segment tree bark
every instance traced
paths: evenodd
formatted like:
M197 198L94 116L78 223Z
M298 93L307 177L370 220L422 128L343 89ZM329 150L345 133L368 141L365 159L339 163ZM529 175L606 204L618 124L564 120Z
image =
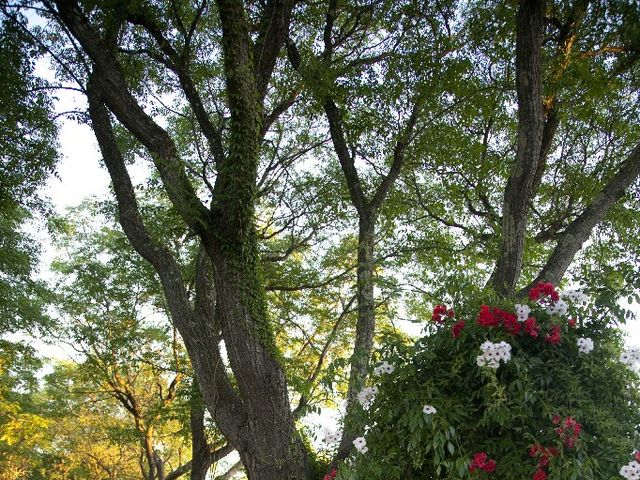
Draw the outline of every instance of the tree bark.
M528 206L532 196L537 167L540 159L544 124L540 65L544 16L544 0L522 0L519 4L517 19L516 50L516 80L518 107L518 134L516 159L505 189L502 213L502 225L500 253L490 283L498 294L505 296L512 295L522 268Z
M332 98L326 98L324 108L328 122L333 146L344 174L351 201L358 213L357 292L357 312L356 335L352 357L347 396L347 405L344 429L336 456L333 460L332 465L348 456L353 440L362 433L363 425L351 424L350 420L353 416L353 412L360 408L357 401L357 396L365 383L372 350L376 324L374 290L374 254L376 221L378 213L398 176L404 163L406 147L410 142L422 105L422 98L417 98L414 103L411 114L405 126L397 135L390 168L378 185L370 199L365 194L352 156L349 151L344 131L344 127L339 109ZM328 22L333 17L328 14ZM290 50L294 47L289 45Z
M204 419L205 409L195 378L192 385L190 412L190 422L192 445L192 456L190 470L190 480L206 480L206 476L211 464L211 457L205 431Z

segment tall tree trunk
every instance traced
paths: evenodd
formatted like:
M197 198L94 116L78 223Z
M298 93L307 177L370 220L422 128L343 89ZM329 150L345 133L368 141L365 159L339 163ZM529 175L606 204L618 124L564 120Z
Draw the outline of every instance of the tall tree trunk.
M361 429L365 426L352 423L353 412L360 408L356 397L365 385L367 368L370 360L375 330L374 273L374 254L376 213L371 209L359 212L359 224L357 262L357 313L356 336L354 344L347 395L347 405L345 427L341 440L336 460L341 460L346 457L352 447L352 443L355 438L363 434Z
M270 0L265 5L264 18L255 45L250 35L246 10L241 0L217 0L222 27L222 45L230 113L229 156L220 160L211 209L207 209L197 197L172 139L142 108L130 92L113 44L103 40L75 0L56 0L59 16L95 65L89 92L93 124L117 195L121 224L133 246L158 272L173 320L185 343L205 401L217 424L240 454L251 480L302 480L308 478L307 453L297 434L291 413L284 374L277 360L277 353L267 317L263 288L258 272L254 218L256 179L264 96L278 52L283 43L294 2L290 0ZM121 123L151 152L168 196L186 224L201 237L212 265L216 302L215 317L209 305L191 307L178 265L170 252L149 235L138 210L134 191L103 104L107 105ZM224 340L238 388L231 386L219 353L220 331ZM210 297L211 287L200 297Z
M540 160L544 123L541 76L541 52L544 21L544 0L520 0L517 16L516 52L516 78L518 109L518 134L516 158L505 189L502 213L502 225L500 254L490 283L500 295L508 296L514 293L517 280L521 272L524 252L524 244L527 222L528 205L532 197L537 167Z

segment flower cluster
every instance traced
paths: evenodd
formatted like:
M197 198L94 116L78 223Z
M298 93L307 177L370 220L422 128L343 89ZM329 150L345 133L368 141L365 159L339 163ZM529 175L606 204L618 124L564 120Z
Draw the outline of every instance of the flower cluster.
M372 387L367 387L358 393L357 398L359 402L363 408L368 408L373 401L374 396L378 393L378 388L374 386L370 386Z
M552 418L552 423L561 425L554 430L559 436L565 446L569 448L574 448L577 440L582 429L582 425L570 416L565 418L563 422L560 417L556 415Z
M395 367L387 362L388 361L383 361L375 368L374 369L374 373L376 376L380 376L384 374L392 374L395 369Z
M452 333L453 337L457 339L460 335L465 326L465 322L464 320L460 320L453 325L452 329Z
M515 304L515 308L517 317L520 322L525 321L529 316L530 311L531 313L531 308L527 305L521 304Z
M436 408L430 405L424 405L423 409L423 413L429 415L433 414L437 412Z
M499 367L499 362L502 361L505 363L509 361L511 357L511 345L503 341L499 343L494 343L490 341L485 341L480 347L483 353L476 358L477 365L481 367L487 366L496 369Z
M494 473L497 463L492 459L488 459L488 456L486 452L478 452L474 454L474 455L471 463L468 470L472 473L477 470L481 470L490 473Z
M539 334L541 328L534 317L529 317L522 322L524 332L533 338L537 338Z
M640 363L640 348L632 348L624 351L619 357L620 361L631 368L637 368Z
M548 474L545 469L548 467L550 458L558 455L559 454L558 450L554 447L544 447L538 444L532 445L529 450L529 456L533 458L538 458L537 468L532 480L546 480Z
M436 323L440 324L444 323L445 317L453 318L455 314L454 309L448 309L445 304L439 304L434 307L432 315L431 320Z
M366 439L363 437L357 437L357 438L353 440L353 444L358 451L362 454L364 454L368 452L368 448L366 444Z
M560 300L560 296L552 283L546 282L541 282L533 286L529 291L529 299L533 301L543 300L549 298L554 302L558 302Z
M545 335L545 341L553 345L557 345L560 343L561 339L561 335L560 326L556 325L553 325L550 330L550 332Z
M485 327L498 327L502 326L506 332L512 335L517 335L521 329L521 325L518 321L518 317L514 314L507 312L496 307L490 307L486 305L482 305L477 320L478 325Z
M577 342L579 353L589 354L594 348L594 344L592 339L590 338L586 338L582 337L577 339Z
M324 432L324 442L327 444L332 444L337 443L340 439L340 435L336 432L325 428L323 434Z
M589 297L585 293L580 290L569 290L562 293L562 297L571 301L575 304L587 304L589 301Z
M338 469L334 468L329 473L325 474L325 475L322 480L334 480L337 475L337 470Z
M546 313L549 315L564 315L567 311L568 307L567 303L561 299L557 301L552 303L546 307Z
M629 480L636 480L640 478L640 464L637 460L633 460L624 466L620 469L620 475Z

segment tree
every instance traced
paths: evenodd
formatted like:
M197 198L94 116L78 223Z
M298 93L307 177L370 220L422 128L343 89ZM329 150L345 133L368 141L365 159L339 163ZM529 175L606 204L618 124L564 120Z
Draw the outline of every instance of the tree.
M33 394L37 391L37 381L34 373L41 364L39 360L35 357L33 349L23 345L2 340L0 346L0 480L16 480L31 475L41 456L36 447L46 440L46 429L49 423L37 407L37 401Z
M0 261L0 333L14 332L23 329L31 329L45 321L43 309L46 301L46 291L42 283L30 278L37 263L38 247L21 229L35 211L44 211L45 204L35 191L53 171L58 157L56 149L57 131L51 111L51 100L48 93L50 85L34 75L35 60L43 53L12 17L3 17L0 26L0 60L4 66L0 75L0 196L0 236L1 240Z
M158 274L173 325L181 335L205 403L219 429L238 452L250 478L310 478L309 455L297 431L289 397L285 366L290 364L276 342L286 329L270 316L267 291L282 293L275 311L298 311L316 292L296 301L294 290L334 288L341 293L332 328L317 329L323 337L312 372L294 377L303 408L319 378L334 340L346 347L339 331L351 316L353 300L341 291L354 267L358 269L358 322L355 345L350 392L352 403L369 357L375 331L374 277L376 250L393 257L399 271L417 258L424 267L406 276L428 277L427 294L444 295L451 263L467 288L480 289L497 260L492 286L507 297L536 277L550 256L557 275L563 275L581 243L615 205L626 213L610 223L618 229L630 217L634 199L623 197L637 176L633 100L636 13L618 2L604 4L520 2L517 14L514 4L436 2L419 9L413 2L315 2L218 0L215 5L174 2L98 4L61 0L43 2L42 15L51 21L45 46L59 65L59 78L77 83L89 102L88 111L118 203L118 218L130 243ZM148 161L161 188L198 252L195 273L189 278L164 232L153 230L128 173L128 162ZM322 262L294 257L316 254L307 244L324 236L319 232L334 220L347 224L351 217L340 211L345 195L358 213L360 259L350 262L348 254L357 248L352 238L322 239L333 248L343 271L322 279L300 270ZM595 89L584 92L585 69L594 66L599 84L613 83L617 93L589 126L585 105L596 105L603 95ZM338 168L319 168L319 176L303 161L311 152L326 160L336 157L346 182L336 182ZM288 271L292 285L263 281L278 271ZM166 108L157 96L171 91L175 108ZM564 253L561 262L552 257L553 240ZM268 256L282 259L280 265L263 267ZM223 368L222 343L229 357L230 370ZM605 140L619 135L614 154ZM324 177L335 190L321 195ZM296 191L278 199L289 181ZM618 111L627 112L622 121L610 124ZM567 156L553 142L572 147ZM4 8L11 17L23 5ZM594 137L597 146L578 151ZM556 131L569 132L560 143ZM310 186L314 200L303 197ZM371 167L355 168L364 159ZM375 247L376 224L381 244ZM324 147L331 138L333 153ZM401 223L404 232L392 232Z

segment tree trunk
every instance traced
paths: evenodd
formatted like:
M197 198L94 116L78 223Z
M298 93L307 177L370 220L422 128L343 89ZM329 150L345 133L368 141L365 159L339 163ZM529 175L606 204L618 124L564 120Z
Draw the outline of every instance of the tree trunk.
M190 421L192 444L192 455L190 475L190 480L206 480L206 476L211 464L211 457L208 443L206 439L204 421L205 409L195 378L192 385L190 412Z
M375 225L376 213L371 209L359 211L359 226L357 260L358 264L357 273L357 299L358 303L356 333L352 358L347 397L347 408L346 419L353 419L352 412L360 408L357 400L357 396L364 386L372 350L375 326L374 281L373 283L374 257ZM345 459L352 447L352 441L357 437L363 434L363 426L347 421L345 427L335 461Z
M516 55L516 79L518 106L518 134L516 159L505 189L502 213L502 226L500 255L490 282L498 294L505 296L512 295L522 268L528 206L532 196L538 162L540 161L544 121L540 65L544 14L544 0L521 0L517 16Z
M249 479L266 480L286 479L291 480L302 480L308 478L307 453L297 433L291 411L285 377L281 367L276 359L276 349L268 322L256 270L237 268L241 263L223 255L216 249L213 253L214 274L217 297L217 309L221 318L222 332L232 368L236 375L239 391L247 408L248 419L243 436L247 443L237 447Z

